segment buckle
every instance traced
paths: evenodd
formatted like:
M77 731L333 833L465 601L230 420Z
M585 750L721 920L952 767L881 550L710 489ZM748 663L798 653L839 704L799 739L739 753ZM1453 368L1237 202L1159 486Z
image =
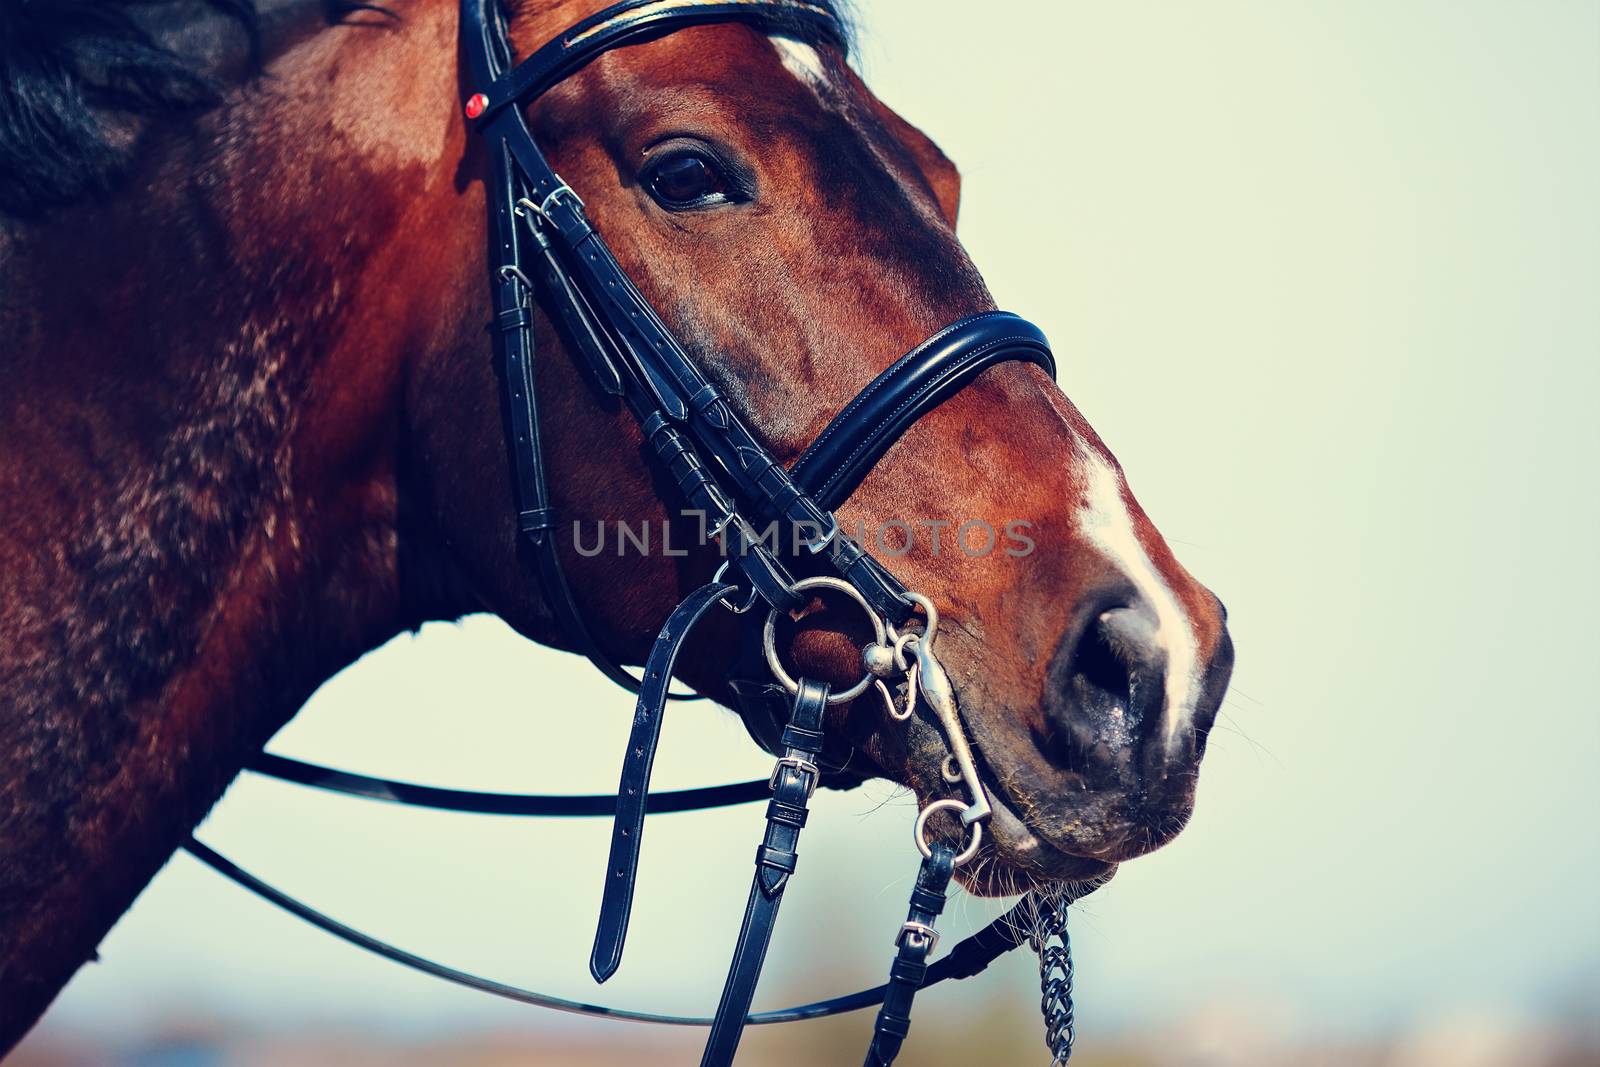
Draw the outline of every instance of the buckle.
M536 210L540 216L548 219L551 206L555 203L562 194L568 195L576 202L579 209L585 209L585 205L581 197L563 181L545 197Z
M584 201L571 187L558 177L559 184L548 193L539 204L535 204L529 197L519 197L516 202L516 212L526 219L532 215L550 222L549 210L562 194L569 196L575 201L579 209L586 209ZM534 229L536 236L538 231Z
M521 268L518 264L509 263L499 266L498 271L499 276L503 278L514 278L528 293L533 294L538 293L535 284Z
M792 768L797 772L805 776L808 800L814 795L820 776L820 770L815 763L798 756L785 756L777 760L769 779L769 789L776 790L780 776L786 766Z
M834 539L842 535L836 520L830 515L830 525L826 531L818 531L814 539L806 543L805 547L813 554L818 554L825 550Z
M913 943L912 947L931 953L937 945L940 936L937 930L929 924L912 920L904 923L895 939L896 947L905 947L907 940L913 938L920 938L925 944Z

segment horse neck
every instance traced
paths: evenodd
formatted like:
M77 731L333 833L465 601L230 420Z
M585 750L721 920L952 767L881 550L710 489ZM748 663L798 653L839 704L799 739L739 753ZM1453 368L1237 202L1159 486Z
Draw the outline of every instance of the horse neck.
M118 194L0 234L0 561L0 897L0 974L26 976L6 992L25 1027L250 757L328 675L421 616L399 581L403 545L396 471L406 348L427 343L427 309L401 307L383 275L409 191L402 182L435 180L399 158L406 146L371 112L330 119L305 113L315 93L349 109L363 102L330 74L343 62L357 78L371 51L426 30L433 9L417 5L407 34L363 42L305 36L270 63L267 83L185 136L166 139ZM0 1052L18 1036L0 1020ZM438 142L428 152L442 162L450 147ZM453 73L453 48L436 60Z

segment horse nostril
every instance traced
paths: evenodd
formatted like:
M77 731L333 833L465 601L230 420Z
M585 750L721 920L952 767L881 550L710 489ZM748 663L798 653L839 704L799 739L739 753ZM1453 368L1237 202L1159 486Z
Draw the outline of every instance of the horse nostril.
M1119 661L1135 674L1164 668L1165 656L1158 641L1156 622L1152 616L1136 608L1126 607L1109 610L1101 614L1091 630L1099 634Z
M1158 718L1166 656L1158 640L1154 614L1138 606L1120 606L1099 612L1083 629L1069 649L1064 647L1051 671L1052 690L1047 701L1047 728L1040 744L1046 756L1063 769L1078 772L1110 770L1121 775L1131 770L1148 721Z

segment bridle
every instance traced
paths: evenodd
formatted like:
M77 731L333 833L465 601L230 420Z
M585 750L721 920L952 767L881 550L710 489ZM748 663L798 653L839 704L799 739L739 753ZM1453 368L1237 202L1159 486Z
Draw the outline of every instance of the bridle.
M706 1019L621 1011L533 993L449 968L352 929L265 884L192 838L188 851L235 881L336 936L421 971L516 1000L580 1013L711 1028L701 1067L730 1065L745 1024L811 1018L881 1004L865 1064L891 1064L908 1032L912 999L920 988L948 978L969 976L1026 939L1040 952L1048 1046L1058 1064L1072 1051L1071 966L1065 935L1066 892L1030 893L1006 915L930 964L948 884L956 867L977 853L990 808L948 679L936 656L938 611L842 531L833 514L895 441L916 421L998 363L1022 360L1055 372L1050 349L1040 330L1010 313L986 312L951 323L873 378L787 470L760 442L632 282L588 219L582 200L550 167L527 126L523 109L547 90L607 50L707 22L742 22L765 32L845 45L839 18L825 0L625 0L579 22L515 66L498 0L461 0L461 39L469 88L463 111L486 147L494 344L504 392L520 533L535 563L547 601L571 641L607 675L639 697L615 797L512 796L432 789L264 756L255 771L339 792L450 810L557 816L613 815L612 844L590 969L597 982L611 977L622 959L646 814L767 799L766 825L736 949L716 1014ZM781 1011L750 1014L751 1003L814 791L825 777L849 781L849 766L827 767L822 760L826 709L862 695L876 687L894 720L924 713L937 723L950 749L946 778L968 795L934 800L918 814L913 836L922 860L887 984L875 989ZM637 679L595 640L562 569L541 441L533 368L535 308L549 315L594 386L629 410L683 505L706 516L728 559L716 576L684 599L666 620ZM744 653L729 682L754 740L778 758L769 780L676 793L650 793L650 774L676 660L693 628L719 605L765 625L743 625ZM776 622L824 592L844 597L863 612L873 632L860 681L843 690L788 673L777 646ZM940 812L959 817L961 832L955 844L928 832L929 820ZM758 529L773 522L797 532L798 552L767 542ZM905 681L899 701L887 683Z

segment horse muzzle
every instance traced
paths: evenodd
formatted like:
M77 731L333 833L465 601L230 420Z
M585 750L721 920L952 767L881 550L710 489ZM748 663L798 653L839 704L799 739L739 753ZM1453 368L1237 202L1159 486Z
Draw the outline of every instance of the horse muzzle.
M1224 627L1219 630L1212 652L1183 684L1172 684L1170 659L1159 637L1156 615L1134 595L1121 590L1088 599L1061 640L1048 670L1039 710L1031 715L968 715L996 811L990 830L994 852L1004 865L1052 878L1079 879L1151 851L1172 839L1186 824L1193 810L1199 763L1231 673L1234 649Z

